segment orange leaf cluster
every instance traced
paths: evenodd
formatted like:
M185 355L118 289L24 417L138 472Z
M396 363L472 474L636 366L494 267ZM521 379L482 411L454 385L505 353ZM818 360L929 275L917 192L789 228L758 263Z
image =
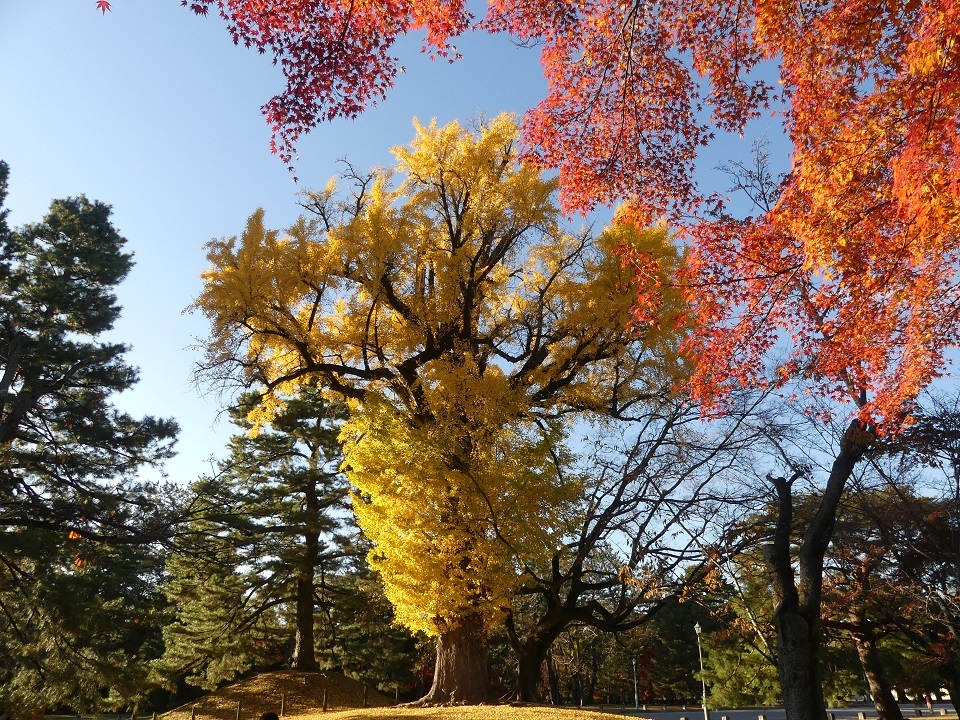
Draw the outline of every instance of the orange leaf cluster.
M389 51L398 35L423 30L427 47L440 56L452 53L451 38L473 27L539 44L549 94L524 116L523 141L527 156L558 171L563 210L577 212L630 197L635 220L643 224L661 216L672 219L692 245L685 280L699 329L686 348L700 364L693 385L702 398L716 400L731 383L781 382L802 373L827 393L856 398L865 417L894 420L922 387L944 370L944 350L958 342L957 249L960 187L960 0L662 0L656 2L593 0L489 0L485 17L475 22L463 0L183 0L197 13L216 7L236 41L270 53L286 75L287 89L264 105L277 151L289 165L298 137L322 120L354 116L384 96L400 67ZM708 201L692 176L697 153L716 131L739 132L774 99L774 89L753 73L762 62L778 68L784 128L794 147L794 163L775 208L756 220L699 220ZM772 379L767 376L770 354L782 345L787 356Z
M729 378L746 384L760 382L771 350L780 346L787 354L775 382L800 374L818 381L819 389L859 403L862 417L897 424L918 392L944 370L944 352L960 340L958 265L960 258L960 154L960 6L955 2L861 0L811 8L791 2L757 6L757 42L782 53L781 72L790 102L786 123L795 146L794 165L776 206L758 220L697 223L687 228L693 244L687 268L688 294L702 327L687 349L702 361L693 382L702 395L712 398Z

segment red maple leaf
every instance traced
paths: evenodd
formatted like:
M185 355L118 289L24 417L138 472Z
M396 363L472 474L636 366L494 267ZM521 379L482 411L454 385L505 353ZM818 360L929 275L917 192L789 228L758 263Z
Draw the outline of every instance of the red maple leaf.
M98 9L105 15L107 11L111 10L111 5L109 0L97 0L96 4Z

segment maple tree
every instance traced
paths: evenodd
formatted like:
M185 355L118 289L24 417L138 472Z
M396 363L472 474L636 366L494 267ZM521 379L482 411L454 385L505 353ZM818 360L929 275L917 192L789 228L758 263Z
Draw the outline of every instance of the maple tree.
M463 1L358 3L341 0L288 0L267 5L253 0L182 0L194 12L219 11L235 41L271 54L286 76L286 89L263 105L277 153L290 164L298 138L324 120L355 116L385 96L401 66L390 50L399 35L423 31L426 50L455 59L454 38L470 29L504 33L539 46L549 93L525 115L523 136L526 155L559 172L561 204L569 212L630 197L642 224L658 214L681 219L693 243L688 279L704 330L690 341L689 352L711 360L701 365L693 383L703 397L713 397L728 381L763 382L766 353L784 333L794 336L792 358L781 367L783 377L797 372L823 379L825 392L868 394L864 416L897 417L908 400L943 368L943 349L957 342L957 315L950 311L956 261L958 110L960 106L960 15L955 4L929 0L866 0L856 3L694 1L551 3L540 0L493 0L478 21ZM693 173L698 152L718 132L740 132L775 100L793 150L793 167L776 202L753 221L685 222L719 200L696 184ZM779 86L763 78L764 64L774 66Z
M570 413L619 413L676 381L679 298L666 287L680 260L664 229L639 230L630 224L579 236L561 230L554 198L555 183L516 159L516 121L501 115L471 132L458 124L421 126L411 146L395 148L397 183L386 169L359 176L352 168L304 202L314 217L302 218L284 235L264 227L262 211L252 215L242 236L210 242L204 290L195 305L211 320L206 365L208 376L257 384L267 392L252 422L269 421L287 395L309 380L350 401L351 414L343 429L345 469L355 489L354 510L364 534L375 544L368 561L381 575L400 624L438 638L434 685L424 702L477 702L487 699L485 645L491 622L507 608L517 580L516 564L550 554L563 530L579 486L560 472L569 453L564 446ZM625 245L643 248L651 259L648 292L674 311L658 326L629 331L633 267L624 267L616 250Z

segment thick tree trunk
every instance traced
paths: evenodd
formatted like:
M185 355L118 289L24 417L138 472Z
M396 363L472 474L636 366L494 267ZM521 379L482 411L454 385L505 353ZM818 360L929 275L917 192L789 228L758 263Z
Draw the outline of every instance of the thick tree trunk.
M774 623L777 634L777 660L783 702L788 720L827 720L817 653L819 646L818 627L819 615L811 618L801 600L796 586L790 551L793 509L791 491L792 483L799 475L790 480L770 477L778 492L779 511L774 543L764 548L764 558L771 580L775 602Z
M873 436L855 419L846 429L815 516L803 536L798 553L796 575L790 551L793 525L792 483L804 474L798 470L791 479L768 477L777 490L778 514L774 542L764 548L764 559L771 582L776 607L774 617L778 638L778 669L787 720L826 720L820 663L822 641L820 624L824 558L833 533L837 511L844 487L858 461L864 456Z
M893 695L892 688L886 678L876 646L876 639L872 631L867 631L854 637L860 662L869 685L870 693L878 713L879 720L903 720L903 715Z
M541 671L549 649L549 644L535 643L526 643L519 654L518 665L517 684L515 690L515 696L517 700L525 702L540 702L539 684L541 679Z
M774 616L778 639L778 668L784 705L788 720L825 720L826 714L817 654L819 643L809 619L794 606L789 608L781 605Z
M477 614L465 617L457 627L440 635L437 640L437 653L433 684L428 694L418 701L414 705L466 704L484 704L492 700L489 684L488 659L485 625L482 616Z
M513 694L517 700L525 702L540 702L541 698L539 685L542 678L543 665L548 656L553 643L569 623L565 618L557 618L558 612L551 612L541 620L537 628L530 632L522 643L513 628L512 618L507 618L507 627L512 646L517 654L518 659L517 670L517 681Z

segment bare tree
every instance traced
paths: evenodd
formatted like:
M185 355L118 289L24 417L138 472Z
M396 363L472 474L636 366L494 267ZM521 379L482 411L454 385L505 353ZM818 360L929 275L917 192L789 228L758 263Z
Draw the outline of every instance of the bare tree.
M507 633L519 662L514 696L524 701L538 701L542 665L553 642L570 626L588 626L604 632L624 632L647 621L658 609L698 581L716 560L715 547L705 547L704 537L713 514L723 500L724 481L737 474L743 457L759 438L758 425L748 421L760 401L745 399L721 421L706 422L695 407L683 399L672 398L632 409L637 414L603 426L606 437L595 446L581 470L587 490L568 538L544 567L527 567L517 607L506 615Z

